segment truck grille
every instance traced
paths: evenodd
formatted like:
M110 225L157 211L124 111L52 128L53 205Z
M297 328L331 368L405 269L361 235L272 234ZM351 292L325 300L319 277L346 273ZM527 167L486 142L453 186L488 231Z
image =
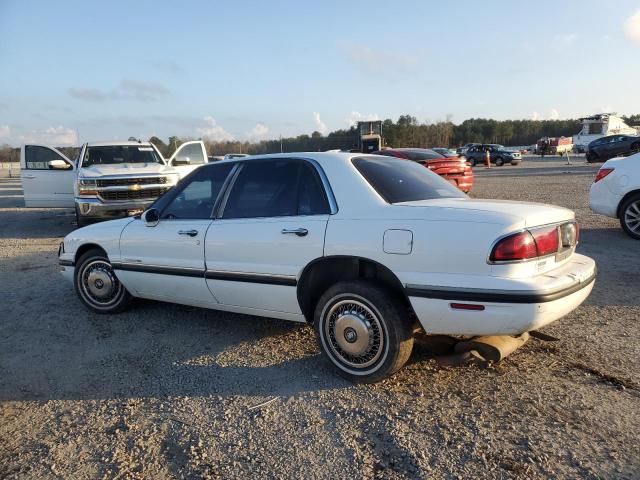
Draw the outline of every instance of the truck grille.
M103 191L99 192L99 196L106 201L120 201L144 199L155 199L168 190L168 188L158 188L154 189L137 190L127 191Z
M167 177L151 177L129 178L125 177L123 178L101 179L97 179L97 186L100 187L125 186L130 185L134 185L167 184Z

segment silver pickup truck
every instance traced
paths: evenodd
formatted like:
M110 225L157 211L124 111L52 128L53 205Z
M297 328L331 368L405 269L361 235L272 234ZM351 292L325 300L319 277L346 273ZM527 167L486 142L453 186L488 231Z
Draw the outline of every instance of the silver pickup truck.
M166 191L176 184L179 179L208 161L203 141L186 142L179 147L170 159L166 160L151 142L123 142L96 142L83 144L78 158L72 161L55 148L43 145L23 145L21 152L21 177L24 191L25 205L29 207L64 207L75 208L78 227L97 221L116 218L139 213L145 209Z

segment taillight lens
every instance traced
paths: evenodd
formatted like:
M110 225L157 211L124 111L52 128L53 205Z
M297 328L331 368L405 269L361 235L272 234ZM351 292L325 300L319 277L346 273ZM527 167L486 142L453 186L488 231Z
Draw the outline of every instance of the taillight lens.
M598 172L594 180L594 183L596 183L604 178L612 172L614 171L614 168L601 168Z
M557 252L559 248L559 237L558 228L555 226L542 229L536 229L531 232L535 241L537 249L537 256L545 256Z
M534 238L529 231L524 231L506 237L500 240L494 247L490 257L490 261L509 261L529 259L537 257L537 250Z

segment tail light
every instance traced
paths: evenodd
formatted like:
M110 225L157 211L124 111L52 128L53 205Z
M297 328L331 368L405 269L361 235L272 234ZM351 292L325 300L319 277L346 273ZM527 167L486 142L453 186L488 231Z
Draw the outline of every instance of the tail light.
M594 183L596 183L604 178L612 172L614 171L614 168L601 168L598 172L594 180Z
M550 255L562 252L570 256L570 250L577 244L579 232L576 222L568 222L562 225L557 225L526 230L502 238L494 245L489 258L490 262L505 262L526 260Z

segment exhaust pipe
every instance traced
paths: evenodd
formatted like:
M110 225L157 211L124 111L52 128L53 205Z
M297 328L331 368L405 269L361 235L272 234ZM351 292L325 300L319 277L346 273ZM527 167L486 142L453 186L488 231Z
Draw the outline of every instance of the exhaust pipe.
M518 336L487 336L479 337L457 343L454 348L454 351L459 354L475 351L484 359L491 362L498 362L502 360L512 353L527 342L530 334L526 332Z

